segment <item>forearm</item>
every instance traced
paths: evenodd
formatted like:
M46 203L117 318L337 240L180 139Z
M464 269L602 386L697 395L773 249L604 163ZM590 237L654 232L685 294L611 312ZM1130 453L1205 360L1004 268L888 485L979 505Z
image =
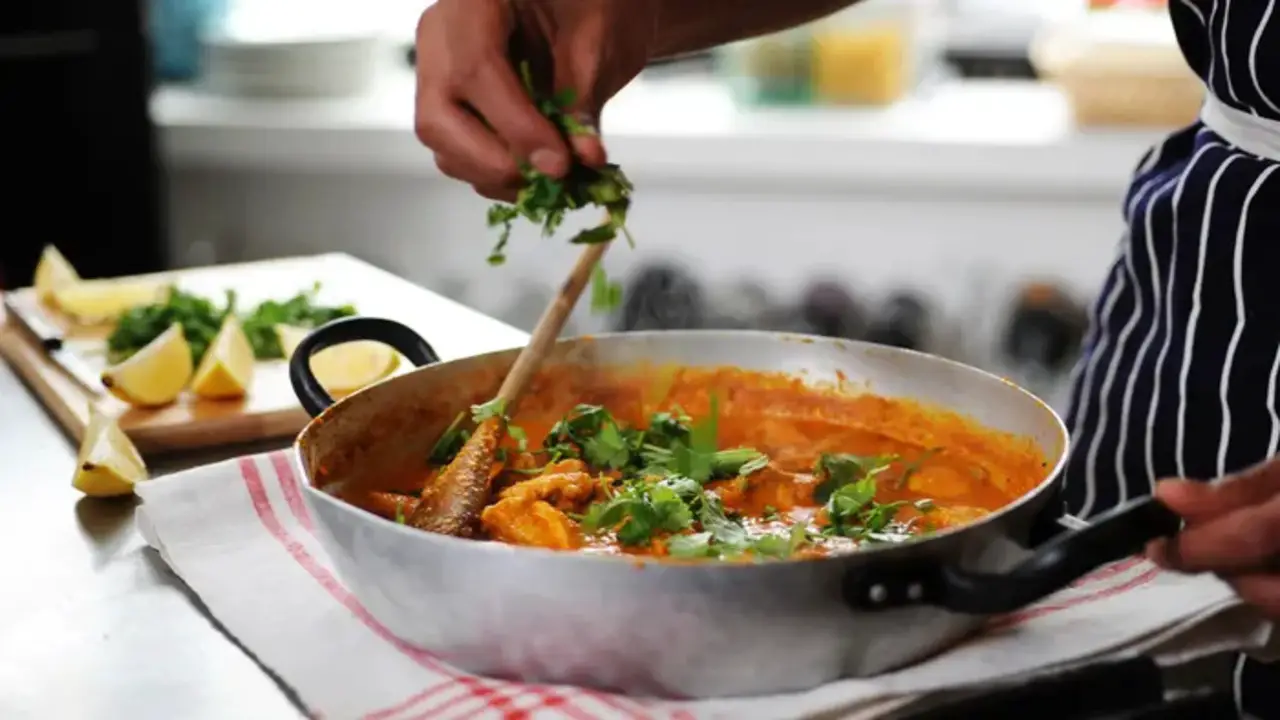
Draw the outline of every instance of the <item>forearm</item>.
M652 54L655 59L703 50L726 43L770 33L800 25L827 15L854 3L857 0L657 0L660 5L657 33Z

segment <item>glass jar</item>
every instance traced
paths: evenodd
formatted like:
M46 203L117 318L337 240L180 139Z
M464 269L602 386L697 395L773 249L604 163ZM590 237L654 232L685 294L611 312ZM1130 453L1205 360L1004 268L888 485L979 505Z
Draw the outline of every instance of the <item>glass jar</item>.
M148 7L148 23L157 78L162 81L186 81L194 79L200 71L201 49L200 39L203 33L221 21L228 9L228 0L150 0Z
M813 94L816 102L825 104L882 106L894 103L913 91L930 60L936 53L929 42L930 4L916 0L865 0L816 24L813 30Z
M812 40L809 29L803 27L727 45L718 54L718 70L731 84L738 99L751 104L773 105L782 104L803 104L809 102L811 96Z

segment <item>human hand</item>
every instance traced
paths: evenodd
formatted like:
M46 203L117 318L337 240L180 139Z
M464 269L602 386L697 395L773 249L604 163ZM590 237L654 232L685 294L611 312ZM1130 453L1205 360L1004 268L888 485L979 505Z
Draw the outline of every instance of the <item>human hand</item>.
M418 138L434 152L437 165L445 175L469 183L483 196L512 202L523 181L519 169L524 162L543 174L561 178L575 160L594 167L604 164L607 156L598 134L575 135L568 140L537 110L524 88L512 56L529 63L536 84L549 94L568 91L574 96L569 110L584 127L595 128L602 105L640 72L647 63L657 24L657 0L437 0L420 18L416 35L417 75L415 127Z
M1153 542L1148 548L1148 557L1161 566L1183 572L1213 572L1231 585L1244 601L1258 608L1271 617L1280 619L1280 461L1272 460L1213 483L1201 483L1178 480L1163 480L1156 488L1156 497L1185 520L1184 530L1174 538Z

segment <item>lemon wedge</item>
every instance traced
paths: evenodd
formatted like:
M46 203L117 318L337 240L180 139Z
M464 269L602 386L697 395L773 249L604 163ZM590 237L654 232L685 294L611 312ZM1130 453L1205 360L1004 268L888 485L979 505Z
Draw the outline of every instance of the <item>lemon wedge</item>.
M247 393L252 381L255 364L255 359L251 344L236 317L229 313L196 370L192 382L192 391L198 397L208 399L232 399L244 397Z
M389 376L395 371L399 364L399 355L391 347L375 341L361 340L326 348L312 356L310 364L313 373L322 386L333 395L348 394ZM287 357L291 356L298 345L311 330L290 325L276 325L274 329L282 349Z
M33 285L38 300L42 303L49 305L55 305L54 294L58 289L80 282L80 276L64 255L52 245L45 245L35 270Z
M77 458L77 467L72 483L73 487L91 497L114 497L132 494L134 485L147 479L148 473L144 463L137 449L113 419L95 409L90 411L90 419Z
M144 407L158 407L174 402L192 377L193 367L191 352L180 324L174 323L164 332L129 358L104 370L101 377L103 384L111 394L133 406Z
M80 281L54 288L51 293L51 304L80 322L97 323L113 320L134 307L161 302L166 298L170 290L170 284L155 280L128 280L103 279Z

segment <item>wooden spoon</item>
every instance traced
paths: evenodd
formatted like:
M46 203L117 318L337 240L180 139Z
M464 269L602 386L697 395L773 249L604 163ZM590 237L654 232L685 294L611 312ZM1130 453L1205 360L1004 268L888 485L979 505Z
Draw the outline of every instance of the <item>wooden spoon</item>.
M452 461L423 491L420 502L406 522L412 527L441 534L468 537L473 533L481 512L487 504L491 489L493 460L506 431L505 420L499 416L482 421ZM597 264L611 243L587 244L564 283L537 323L528 344L520 353L501 386L497 396L507 416L511 416L533 377L560 334L569 315L577 303Z

